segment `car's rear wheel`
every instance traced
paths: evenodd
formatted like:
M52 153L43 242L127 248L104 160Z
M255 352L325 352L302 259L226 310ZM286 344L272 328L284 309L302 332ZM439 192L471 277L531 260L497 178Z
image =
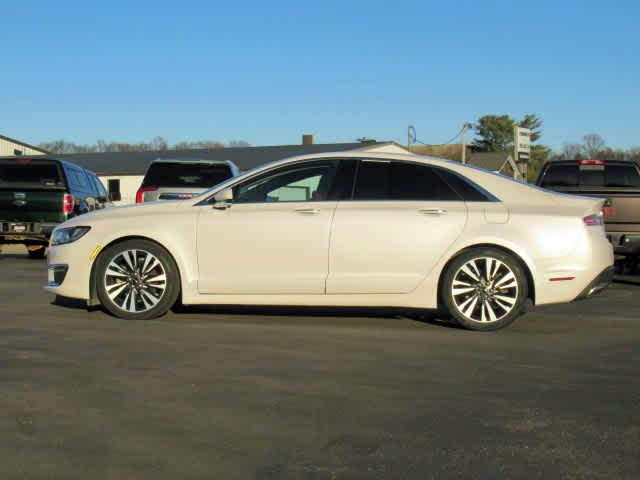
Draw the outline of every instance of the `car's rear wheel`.
M142 240L129 240L109 247L102 252L98 258L96 268L96 289L101 303L109 312L118 317L128 319L149 319L158 317L166 313L176 302L180 289L178 269L171 255L163 248L153 242Z
M448 266L444 274L440 292L442 301L456 322L467 329L488 331L502 328L510 324L525 311L528 297L528 286L527 277L519 260L501 250L490 248L475 248L464 252L453 260Z

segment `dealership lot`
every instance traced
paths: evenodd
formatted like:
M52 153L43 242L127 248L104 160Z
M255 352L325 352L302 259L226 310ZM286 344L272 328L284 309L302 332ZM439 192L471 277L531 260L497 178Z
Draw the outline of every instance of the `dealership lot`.
M596 298L583 302L537 309L505 330L484 334L474 333L396 312L369 310L360 311L272 310L229 308L191 309L150 322L126 322L97 311L88 312L75 302L53 305L54 298L40 289L46 278L45 264L13 249L0 256L0 294L2 431L0 478L435 478L462 476L480 478L636 478L640 469L640 377L640 286L618 283Z

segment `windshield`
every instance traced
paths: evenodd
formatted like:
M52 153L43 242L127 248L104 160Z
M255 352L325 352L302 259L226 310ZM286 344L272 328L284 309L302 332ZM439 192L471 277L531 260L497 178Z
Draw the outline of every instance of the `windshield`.
M232 173L228 165L224 164L217 164L211 165L205 164L173 163L163 163L155 163L150 166L143 183L143 187L151 186L156 187L175 187L198 188L209 188L231 177Z

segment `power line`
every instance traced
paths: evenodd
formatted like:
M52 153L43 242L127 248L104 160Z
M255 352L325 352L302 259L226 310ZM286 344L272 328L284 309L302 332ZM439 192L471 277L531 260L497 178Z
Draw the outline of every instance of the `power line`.
M415 133L415 128L412 126L409 127L412 129L412 133L409 134L410 141L409 145L417 143L426 146L435 145L433 144L428 144L421 141L416 138ZM469 125L469 124L465 123L455 136L445 142L436 145L444 145L449 144L458 138Z

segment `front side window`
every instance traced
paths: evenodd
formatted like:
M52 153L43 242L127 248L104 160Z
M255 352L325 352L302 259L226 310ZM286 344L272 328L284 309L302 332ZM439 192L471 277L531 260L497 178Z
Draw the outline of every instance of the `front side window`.
M440 176L437 169L429 166L406 162L392 161L363 160L359 165L354 192L354 200L370 200L441 201L461 201L460 196Z
M263 174L234 187L234 203L262 203L319 201L328 200L334 178L336 174L338 161L332 160L325 160L292 164Z

